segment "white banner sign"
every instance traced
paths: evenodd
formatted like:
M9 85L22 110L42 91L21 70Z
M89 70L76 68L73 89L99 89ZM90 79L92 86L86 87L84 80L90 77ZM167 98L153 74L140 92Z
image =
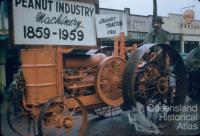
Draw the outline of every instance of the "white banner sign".
M86 46L96 45L95 17L95 8L94 4L67 1L63 0L13 0L14 37L14 43L17 44L43 45L88 45Z
M125 14L121 16L116 14L99 14L95 16L97 32L97 37L100 38L112 37L116 35L119 35L121 31L122 32L125 32L125 36L127 33L127 23L126 16Z

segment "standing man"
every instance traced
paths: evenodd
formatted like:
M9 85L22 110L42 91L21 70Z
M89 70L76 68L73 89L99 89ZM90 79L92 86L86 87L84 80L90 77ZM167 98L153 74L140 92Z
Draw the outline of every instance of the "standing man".
M143 43L145 44L150 43L166 44L170 44L169 41L170 41L170 37L169 32L163 29L162 26L164 23L162 17L156 16L155 19L155 21L153 25L153 30L149 33L148 34ZM164 50L163 53L159 53L161 56L161 62L159 63L163 63L164 61L164 59L167 66L169 65L169 58L167 54L166 54ZM149 51L149 56L146 58L152 57L157 51L157 54L160 50L160 48L159 47L155 47L153 50L152 48L150 53Z
M155 22L153 26L153 31L150 32L145 39L143 43L158 43L165 44L169 44L169 32L168 32L162 28L162 24L164 24L163 19L160 17L156 17Z

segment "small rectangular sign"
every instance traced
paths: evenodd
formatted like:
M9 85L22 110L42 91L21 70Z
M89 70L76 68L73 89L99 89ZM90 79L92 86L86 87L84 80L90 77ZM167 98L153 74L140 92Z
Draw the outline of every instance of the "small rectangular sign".
M114 37L115 35L119 35L121 31L122 32L126 32L124 33L127 34L127 27L126 16L125 14L121 16L116 14L99 14L95 16L96 25L97 31L97 37L100 38Z
M79 45L92 46L96 45L96 41L95 18L95 5L89 3L75 2L64 0L13 0L13 12L14 34L14 44L19 44L42 45Z

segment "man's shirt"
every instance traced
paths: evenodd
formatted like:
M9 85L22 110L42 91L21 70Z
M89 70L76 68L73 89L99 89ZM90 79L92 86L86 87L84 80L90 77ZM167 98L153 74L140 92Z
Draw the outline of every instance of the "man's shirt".
M150 32L147 36L144 41L144 43L159 43L164 44L169 43L169 32L168 32L163 29L157 30L154 29L154 30Z

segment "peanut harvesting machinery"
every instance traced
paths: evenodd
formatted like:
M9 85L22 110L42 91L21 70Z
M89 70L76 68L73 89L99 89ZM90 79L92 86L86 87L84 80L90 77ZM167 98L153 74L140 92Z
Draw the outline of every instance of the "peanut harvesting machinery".
M166 126L168 122L158 119L161 114L174 114L170 112L166 113L162 111L156 112L150 112L146 109L149 104L158 106L165 105L172 106L183 104L186 96L186 78L184 65L179 55L173 48L168 45L162 44L145 44L135 49L135 47L130 50L126 51L125 43L123 33L120 37L120 46L116 36L114 39L114 50L112 56L107 56L103 53L99 54L81 54L73 53L72 48L50 48L22 49L21 56L22 63L21 68L18 73L14 75L14 80L10 87L12 93L10 103L7 112L7 120L10 127L17 135L37 135L41 136L48 135L77 135L82 136L86 134L87 123L89 112L99 116L110 117L119 114L121 110L129 110L134 106L138 107L147 117L160 127ZM129 58L127 52L132 53ZM23 125L26 127L19 127Z

